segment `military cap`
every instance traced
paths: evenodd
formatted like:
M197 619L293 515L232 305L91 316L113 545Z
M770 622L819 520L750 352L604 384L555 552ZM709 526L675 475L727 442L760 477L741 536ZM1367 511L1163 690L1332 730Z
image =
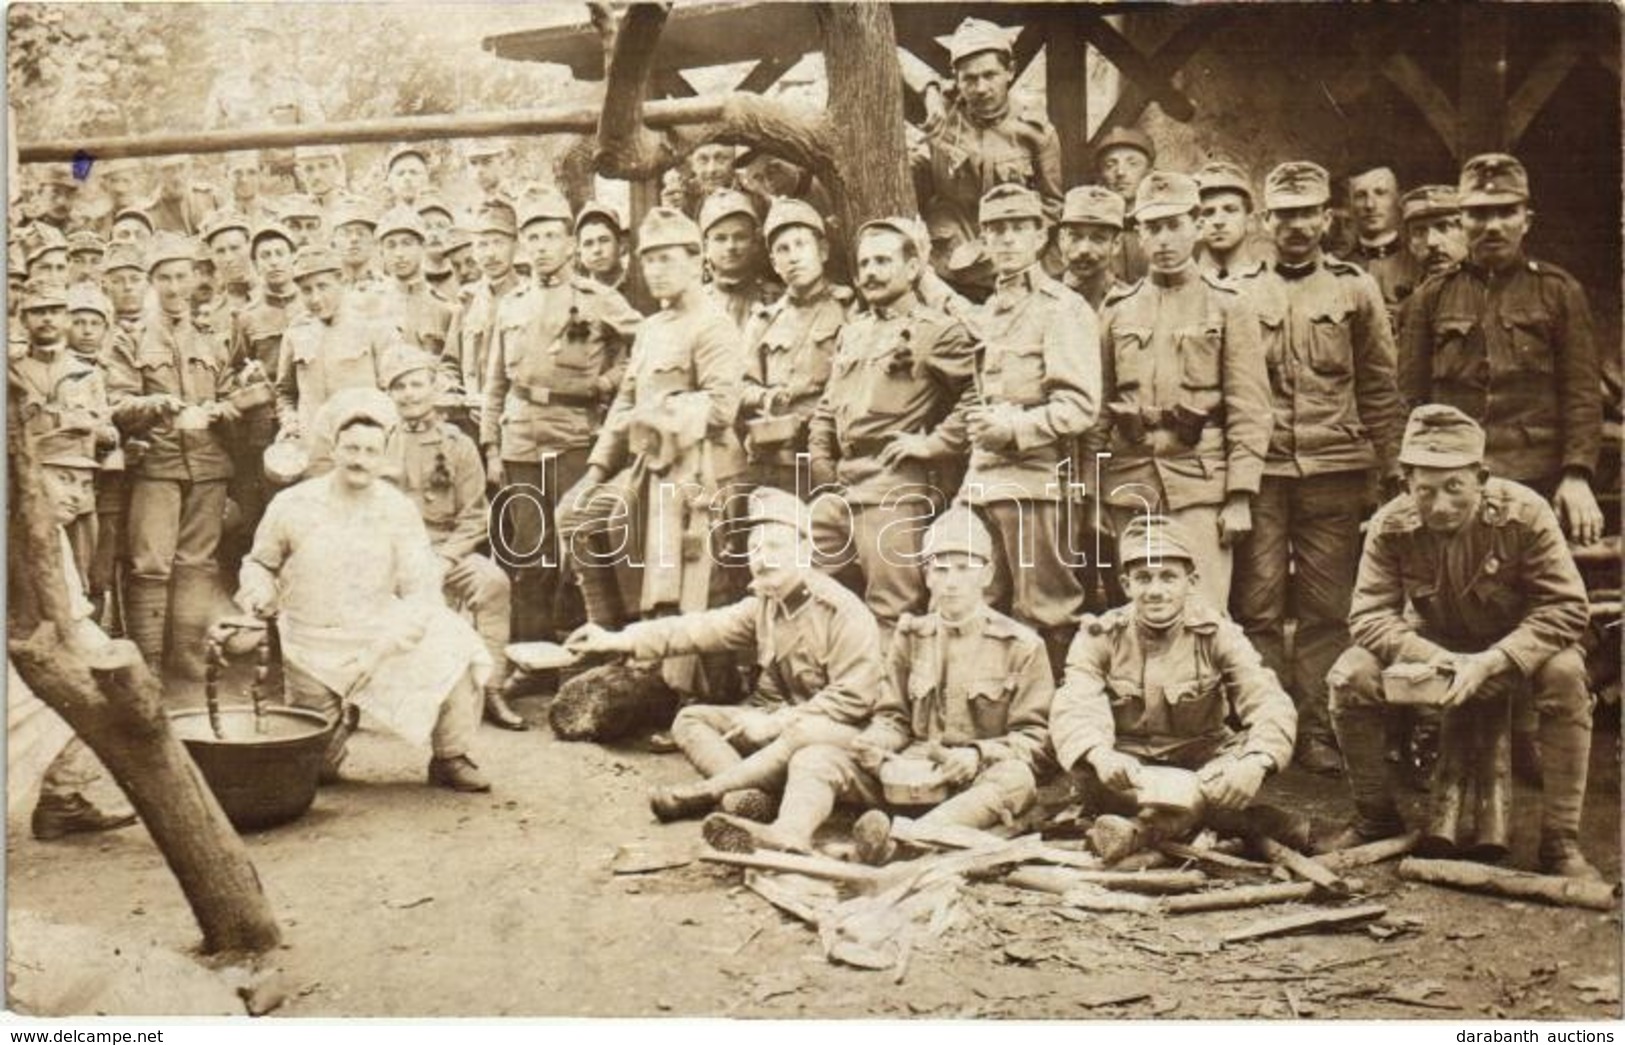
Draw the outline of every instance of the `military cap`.
M358 418L366 419L390 432L398 423L399 417L392 400L382 390L371 387L353 387L336 391L318 411L312 422L312 427L317 433L330 434L335 444L340 429Z
M1463 166L1459 179L1460 204L1463 208L1501 205L1526 201L1529 197L1528 174L1520 161L1508 154L1491 153L1473 156Z
M655 207L648 212L639 229L636 249L639 254L656 249L671 246L687 246L699 250L702 242L699 227L681 211L666 207Z
M521 229L534 222L548 220L563 222L573 232L573 213L568 201L559 191L552 189L543 189L532 193L528 194L519 201L517 221L517 227Z
M145 224L150 232L156 232L152 217L143 209L136 207L129 207L119 210L113 217L113 222L116 224L127 219L136 219Z
M763 224L764 239L770 247L777 232L792 226L806 226L821 235L827 234L824 220L814 207L802 200L789 197L780 197L772 201Z
M511 146L507 141L493 138L481 138L470 141L465 148L465 156L470 159L481 157L497 156L506 154L511 151Z
M216 211L207 218L200 229L199 237L202 242L209 243L217 234L234 229L240 231L246 236L250 235L252 230L246 217L240 214L224 211Z
M67 302L65 288L59 282L35 279L29 282L24 289L20 305L20 311L27 311L39 309L66 308Z
M1139 183L1131 215L1138 223L1195 211L1200 206L1200 196L1196 180L1188 175L1172 171L1153 170Z
M611 224L617 233L624 233L627 229L627 223L619 208L610 203L593 200L586 203L576 217L574 225L575 232L579 234L580 230L591 220L598 219Z
M437 211L454 218L455 214L450 205L440 198L435 196L424 196L419 198L416 207L417 212L421 217L431 211Z
M67 250L67 240L56 227L42 222L35 222L27 227L21 236L24 248L25 263L31 265L41 256L53 250Z
M810 537L811 531L810 507L793 493L772 487L760 487L750 492L747 512L742 521L747 526L770 524L779 524L791 527L803 536Z
M434 371L438 364L435 357L420 349L408 344L402 343L393 346L386 352L380 364L379 373L379 382L381 387L387 390L393 385L395 381L406 374L422 370Z
M1454 468L1480 464L1485 456L1486 434L1479 424L1457 408L1441 404L1425 404L1412 411L1406 425L1399 456L1400 464L1439 468Z
M33 437L33 446L39 465L82 470L95 470L101 468L94 456L95 436L88 428L66 427L51 430Z
M293 234L284 226L278 222L268 222L255 229L250 237L250 253L252 254L263 239L278 238L284 240L292 249L297 247Z
M853 243L860 241L868 230L873 229L888 231L901 235L913 242L923 256L929 254L930 246L929 234L923 223L916 219L904 216L888 216L869 220L859 225Z
M283 197L277 209L279 217L285 221L292 218L322 219L324 214L320 204L312 197L306 194L295 193Z
M93 232L86 230L82 230L70 234L66 240L68 254L90 253L105 254L106 247L100 236Z
M146 270L149 274L160 265L168 261L183 260L195 263L197 259L197 245L192 239L168 231L156 233L148 243L145 260Z
M1119 126L1111 129L1104 134L1096 145L1096 155L1103 158L1108 151L1114 148L1125 147L1136 149L1145 155L1148 161L1154 163L1156 158L1155 146L1148 134L1136 127Z
M1165 516L1146 515L1133 517L1124 528L1119 540L1118 561L1120 566L1145 560L1181 559L1196 564L1177 523Z
M979 200L978 221L984 224L991 221L1032 218L1042 221L1044 217L1042 200L1035 191L1019 184L1005 183L993 187Z
M986 527L973 511L963 506L955 506L942 513L927 530L922 547L922 555L927 560L953 553L967 554L988 563L993 562L993 548L992 539Z
M227 171L242 169L259 169L260 161L258 154L252 151L239 151L227 154L225 165Z
M701 207L699 224L702 234L708 232L717 222L734 215L743 215L755 222L757 218L756 210L750 198L743 193L733 189L722 189L714 192L705 198Z
M1330 199L1330 175L1324 167L1308 161L1288 161L1273 168L1266 177L1264 187L1264 209L1269 210L1298 208L1325 205Z
M1461 209L1460 198L1456 187L1445 185L1423 185L1406 192L1401 199L1403 221L1451 214L1459 214Z
M69 287L66 292L66 305L69 313L83 311L98 313L106 320L111 321L114 316L114 310L110 299L92 282L82 281Z
M389 210L380 217L375 228L375 233L379 240L392 233L405 232L414 235L421 241L427 241L427 230L418 212L409 207L399 206Z
M209 244L200 236L190 239L193 249L192 259L200 266L206 266L208 271L212 271L214 264L214 256Z
M441 253L443 259L448 259L457 251L470 248L472 244L472 237L468 231L459 227L454 227L445 233L442 243Z
M1254 197L1250 176L1244 168L1237 164L1227 161L1211 161L1196 171L1195 175L1200 195L1225 191L1238 193L1247 198L1249 206L1253 205Z
M1009 55L1013 54L1013 40L1020 30L1012 30L981 19L966 18L957 27L948 42L951 64L956 65L962 60L982 52L993 51Z
M1073 188L1066 193L1060 220L1060 225L1077 224L1095 224L1109 226L1120 230L1124 227L1126 207L1122 197L1108 189L1095 185L1086 185Z
M347 224L363 224L376 228L378 221L377 213L369 202L355 197L345 197L336 202L329 213L327 223L330 228L335 230Z
M431 246L426 250L423 267L423 273L426 279L433 281L438 281L448 277L453 273L446 257L446 251L442 248Z
M299 250L294 258L292 277L297 282L314 275L325 272L341 272L342 268L336 254L326 248L315 246L308 246Z
M486 233L497 233L516 238L517 230L514 208L498 200L491 200L483 204L475 214L470 230L473 234Z
M430 161L430 156L422 145L415 143L401 143L393 147L386 156L384 167L386 172L392 169L396 162L406 156L416 156L422 160L426 167Z
M133 269L145 272L144 259L134 244L116 243L109 246L103 260L102 273L109 274L120 269Z
M324 144L322 145L306 145L296 146L294 150L294 161L327 157L343 160L344 156L343 148L336 144Z

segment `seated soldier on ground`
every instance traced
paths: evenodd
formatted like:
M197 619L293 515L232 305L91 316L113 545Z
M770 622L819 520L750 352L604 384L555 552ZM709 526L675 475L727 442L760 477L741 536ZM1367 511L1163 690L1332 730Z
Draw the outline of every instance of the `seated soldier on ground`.
M1038 772L1047 761L1045 723L1054 687L1043 640L1034 631L989 607L985 598L994 578L992 538L980 520L966 508L952 509L937 519L928 532L923 550L925 582L932 596L932 611L920 617L902 616L891 641L879 701L871 724L848 744L807 746L793 757L778 818L766 826L720 812L706 819L703 835L715 849L749 852L757 847L811 852L813 836L840 800L870 807L854 826L858 857L866 863L884 864L895 850L882 782L882 765L892 759L931 761L940 787L952 795L922 814L918 823L983 829L1009 822L1034 805Z
M1267 776L1287 766L1294 748L1297 716L1291 700L1236 624L1205 602L1196 589L1198 567L1175 524L1163 517L1141 517L1131 521L1120 538L1119 573L1130 604L1084 620L1069 654L1065 676L1051 709L1050 730L1061 766L1076 776L1087 813L1096 814L1097 839L1112 837L1108 860L1191 830L1204 821L1223 833L1266 834L1297 848L1307 847L1308 824L1252 802ZM1187 812L1170 816L1147 807L1155 766L1194 771L1197 787ZM1231 714L1241 723L1237 732L1226 723Z
M675 743L705 779L690 785L656 788L649 797L652 810L662 822L696 816L721 804L725 810L765 821L773 816L773 792L782 787L792 754L810 743L844 743L856 735L870 715L880 676L880 634L876 622L861 599L811 566L810 511L793 493L763 487L750 494L748 556L752 580L747 598L726 607L641 622L613 632L589 622L569 637L568 646L577 653L627 653L645 661L699 653L752 652L761 669L756 692L739 705L692 705L680 711L670 730Z

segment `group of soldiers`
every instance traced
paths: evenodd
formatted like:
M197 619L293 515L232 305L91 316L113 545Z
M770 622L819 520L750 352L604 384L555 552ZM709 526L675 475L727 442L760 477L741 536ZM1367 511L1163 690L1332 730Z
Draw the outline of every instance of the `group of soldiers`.
M949 41L955 80L931 87L911 158L923 212L836 229L822 186L784 162L744 179L732 146L702 145L634 231L615 206L506 183L507 146L482 139L466 151L482 200L457 213L437 197L424 150L404 144L387 155L384 201L348 195L342 148L295 150L296 193L262 197L251 163L212 213L165 166L150 198L134 164L99 163L90 174L113 201L106 228L56 228L48 211L13 244L11 379L19 437L80 433L97 479L66 533L101 619L179 677L199 677L203 634L233 574L240 609L276 619L290 696L342 718L327 770L336 775L353 703L434 748L429 781L464 791L490 787L467 751L478 718L519 730L504 650L511 641L563 639L576 651L654 658L686 700L671 737L705 779L651 796L662 820L704 814L713 844L806 848L837 799L879 806L884 763L923 757L953 795L931 816L981 828L1022 815L1047 772L1073 773L1095 812L1131 811L1146 766L1192 769L1212 812L1247 814L1263 779L1295 759L1311 772L1347 773L1357 816L1329 845L1349 845L1402 827L1386 783L1381 668L1414 660L1450 674L1450 704L1518 689L1523 745L1545 754L1541 861L1559 874L1595 875L1577 846L1592 706L1579 649L1588 603L1568 546L1599 540L1604 520L1591 484L1601 432L1601 378L1585 296L1572 276L1523 252L1533 214L1526 170L1508 154L1474 156L1452 184L1400 189L1389 166L1354 172L1346 187L1356 235L1343 257L1330 253L1333 178L1313 161L1280 162L1261 182L1228 160L1171 171L1142 130L1114 129L1098 148L1099 183L1062 188L1056 134L1044 115L1012 99L1013 40L1007 29L968 18ZM896 845L883 814L860 822L860 850L882 860ZM645 316L623 294L632 261L654 309ZM1264 818L1296 845L1310 840L1289 815Z

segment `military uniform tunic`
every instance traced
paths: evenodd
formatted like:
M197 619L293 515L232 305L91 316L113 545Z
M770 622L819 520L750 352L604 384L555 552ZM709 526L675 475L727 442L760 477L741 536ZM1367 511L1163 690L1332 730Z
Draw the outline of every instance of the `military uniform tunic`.
M807 427L830 377L837 340L853 295L847 288L823 284L801 301L789 294L756 310L745 330L747 368L739 415L743 423L766 416L794 415L799 421L798 431L786 442L769 445L758 443L750 448L751 463L759 481L794 491L795 455L807 449Z
M784 295L784 287L776 281L760 276L751 276L741 279L728 279L715 277L705 284L704 293L715 304L742 330L756 311L777 301Z
M277 371L278 413L284 427L296 422L307 440L315 435L314 422L318 411L338 391L356 388L377 388L380 365L393 340L388 327L359 312L347 300L332 320L326 322L310 314L291 324L284 333Z
M404 342L416 346L438 359L443 357L457 312L456 308L433 292L420 275L406 284L397 279L381 284L369 307L370 311L393 328Z

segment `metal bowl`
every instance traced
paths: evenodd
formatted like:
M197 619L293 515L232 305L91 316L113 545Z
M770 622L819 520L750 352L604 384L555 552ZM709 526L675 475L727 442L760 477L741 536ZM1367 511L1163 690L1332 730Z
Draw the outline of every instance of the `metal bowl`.
M267 708L258 718L251 707L229 707L220 709L221 736L216 736L205 709L171 712L172 725L234 826L243 831L267 828L291 821L303 816L313 803L324 756L336 723L317 711L292 707Z

